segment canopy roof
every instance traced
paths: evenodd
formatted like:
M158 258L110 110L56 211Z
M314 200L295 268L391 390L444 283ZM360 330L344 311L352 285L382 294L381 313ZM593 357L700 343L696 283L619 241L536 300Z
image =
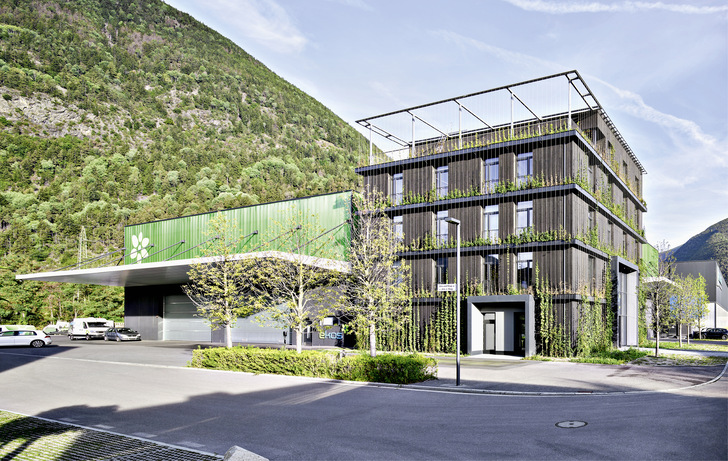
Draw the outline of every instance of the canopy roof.
M188 273L192 265L196 264L213 263L221 258L194 258L191 259L119 266L26 274L17 275L16 279L20 280L54 282L75 283L126 287L183 284L189 281ZM266 252L249 253L233 255L230 259L236 260L252 258L274 258L292 261L300 261L304 264L344 273L350 272L348 262L274 251Z

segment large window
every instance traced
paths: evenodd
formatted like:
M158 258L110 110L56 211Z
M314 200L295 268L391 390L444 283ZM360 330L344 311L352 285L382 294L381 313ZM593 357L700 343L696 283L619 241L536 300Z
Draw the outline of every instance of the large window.
M499 235L499 227L498 204L484 207L484 213L483 238L494 244L496 243Z
M588 276L587 285L590 293L592 293L596 286L596 260L594 256L588 256L588 271L587 278Z
M448 225L449 223L444 220L448 218L448 211L438 211L436 221L437 243L441 245L448 243Z
M522 289L526 289L532 285L533 265L533 252L522 252L518 253L517 266L517 282Z
M595 175L595 166L593 163L589 162L588 169L588 178L586 178L586 179L590 185L591 192L595 191L597 187L597 179Z
M439 257L436 261L436 284L447 284L448 282L447 278L448 264L448 258L444 257Z
M397 173L392 176L391 198L393 205L397 205L401 203L403 199L403 173Z
M596 214L595 209L590 207L589 209L588 216L588 231L592 231L596 229L597 222L596 221Z
M518 202L517 209L517 234L520 234L524 232L528 229L533 227L533 201L525 201L523 202Z
M436 191L438 198L442 198L448 195L448 166L444 166L437 168L436 173Z
M497 254L490 254L492 255L487 255L483 258L484 264L484 288L486 293L489 294L496 293L498 290L499 257Z
M533 174L533 153L529 152L530 153L517 154L517 184L520 185L528 181L528 180Z
M403 216L399 215L393 217L393 233L394 237L398 242L402 242L404 240L403 223Z
M484 181L485 193L492 193L494 192L499 180L499 158L494 158L492 159L486 159L484 162L484 174L485 176Z

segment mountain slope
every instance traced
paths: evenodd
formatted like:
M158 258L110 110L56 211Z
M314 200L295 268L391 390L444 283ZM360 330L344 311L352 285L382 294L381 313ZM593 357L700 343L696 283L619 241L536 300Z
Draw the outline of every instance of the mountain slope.
M0 321L16 320L20 312L42 318L60 309L62 317L68 317L69 308L87 312L110 301L119 313L118 291L92 302L102 289L85 287L19 286L12 280L13 273L46 270L77 262L80 233L85 229L89 258L122 246L123 225L199 212L354 188L358 182L353 168L368 147L364 138L327 108L276 75L229 40L190 17L157 0L143 2L91 0L13 2L1 0L0 9L0 267Z
M672 254L677 261L706 260L716 260L724 276L728 276L728 218L727 218L711 226L704 231L692 237L684 244L673 251Z

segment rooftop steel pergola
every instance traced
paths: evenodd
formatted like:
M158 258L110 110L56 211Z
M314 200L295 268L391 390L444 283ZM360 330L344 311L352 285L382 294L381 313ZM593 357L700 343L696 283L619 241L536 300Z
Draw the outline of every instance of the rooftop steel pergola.
M568 129L572 129L572 115L583 112L596 111L601 114L607 125L612 131L625 150L644 174L646 171L620 133L586 83L576 70L561 73L425 104L358 120L356 122L369 131L370 153L370 164L374 148L373 133L409 152L414 152L416 143L437 140L431 136L418 139L416 135L416 124L422 124L442 140L458 139L458 148L462 148L463 135L509 127L512 135L516 124L546 121L566 116ZM494 115L487 110L475 109L475 100L479 97L501 94L510 100L510 120L505 122L494 119ZM548 95L534 87L545 82L551 83L558 80L564 80L566 100L557 105L557 110L540 111L538 107ZM458 130L449 130L443 126L443 121L437 121L424 115L425 110L440 107L446 109L456 104L458 115ZM411 120L411 135L407 141L407 133L386 127L388 121L404 115ZM463 123L463 112L470 116L477 126L464 128ZM536 91L538 98L529 96L529 92ZM525 117L517 115L519 109L527 114ZM571 100L574 91L578 98L576 102ZM551 102L558 99L551 98Z

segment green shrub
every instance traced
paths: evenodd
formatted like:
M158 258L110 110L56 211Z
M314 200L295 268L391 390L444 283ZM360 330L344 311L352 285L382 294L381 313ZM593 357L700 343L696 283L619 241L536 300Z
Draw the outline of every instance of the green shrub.
M649 354L649 352L630 348L626 350L612 350L597 352L595 352L587 356L572 358L570 361L574 362L608 364L624 364L645 356Z
M300 354L294 351L283 349L264 349L238 346L231 348L199 348L193 352L193 357L189 363L191 367L260 373L279 374L327 378L356 381L366 381L399 384L407 384L436 378L437 365L434 359L415 354L403 355L383 354L373 358L367 355L341 356L335 351L304 351Z

